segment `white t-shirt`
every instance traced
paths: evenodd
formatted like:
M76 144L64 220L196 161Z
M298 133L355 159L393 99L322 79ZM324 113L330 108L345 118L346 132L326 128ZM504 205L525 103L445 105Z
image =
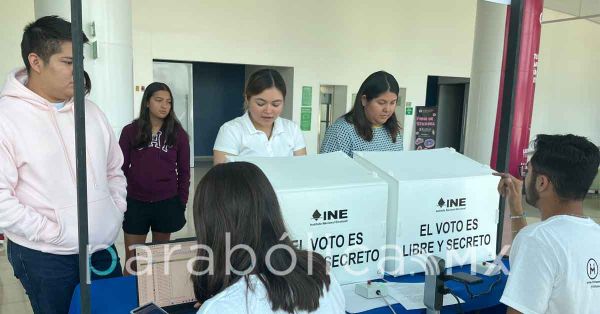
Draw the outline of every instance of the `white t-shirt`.
M293 152L302 149L306 147L303 137L299 128L294 122L280 117L275 120L270 140L266 134L262 131L256 129L250 119L248 111L242 116L227 122L221 126L215 141L214 150L220 151L230 155L239 156L268 157L280 157L293 156Z
M600 262L600 226L591 219L564 215L552 216L545 221L527 226L519 232L512 245L510 256L510 275L500 302L505 304L525 314L534 313L600 313L600 276L598 267Z
M271 303L264 285L255 275L250 275L251 286L255 287L253 292L247 288L245 279L241 279L237 282L203 303L197 314L253 314L257 313L266 314L270 313L279 314L283 314L288 312L281 311L273 312ZM340 286L332 274L329 275L331 280L328 292L325 287L323 295L319 300L319 308L310 314L332 314L345 313L345 298ZM296 314L303 314L308 312L303 311L301 312L296 312Z

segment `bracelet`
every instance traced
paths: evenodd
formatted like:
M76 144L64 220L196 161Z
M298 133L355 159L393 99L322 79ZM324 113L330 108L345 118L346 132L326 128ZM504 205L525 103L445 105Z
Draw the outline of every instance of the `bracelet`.
M524 218L526 217L524 213L520 215L511 215L510 218L513 219L519 219Z

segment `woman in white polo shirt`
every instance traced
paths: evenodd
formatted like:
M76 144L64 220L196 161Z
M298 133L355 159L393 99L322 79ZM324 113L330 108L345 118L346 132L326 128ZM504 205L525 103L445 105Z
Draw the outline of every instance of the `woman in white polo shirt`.
M227 122L221 127L217 136L213 150L213 164L225 163L228 156L246 156L269 157L300 156L306 155L306 147L303 137L299 128L294 122L280 117L284 104L284 99L286 95L286 88L285 83L280 73L272 69L264 69L253 73L247 81L244 94L244 107L246 111L244 115Z

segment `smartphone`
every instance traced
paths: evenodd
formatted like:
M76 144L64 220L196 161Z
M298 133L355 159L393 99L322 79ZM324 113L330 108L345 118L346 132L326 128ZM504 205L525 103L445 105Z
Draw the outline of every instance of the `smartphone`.
M447 278L461 282L469 284L477 284L482 282L483 280L479 277L462 272L457 272L459 273L452 273L451 275L447 275Z
M168 314L167 312L153 302L151 302L134 309L129 313L134 314Z

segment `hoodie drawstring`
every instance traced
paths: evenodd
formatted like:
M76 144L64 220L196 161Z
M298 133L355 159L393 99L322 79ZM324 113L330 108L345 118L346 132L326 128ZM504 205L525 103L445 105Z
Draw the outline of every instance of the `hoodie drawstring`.
M85 149L86 155L86 164L89 165L91 172L92 183L94 188L97 188L97 180L95 172L94 164L91 157L89 153L89 150L87 146L87 140ZM75 124L74 121L74 112L75 108L73 108L72 115L70 115L74 127Z
M64 139L60 130L58 126L58 124L55 113L54 114L53 110L48 110L48 113L51 117L52 122L55 129L60 139L63 152L65 156L66 161L68 165L69 172L70 172L73 184L76 185L76 176L74 172L74 168L69 157L64 140Z
M76 175L74 171L75 167L74 168L72 164L67 151L63 136L58 126L58 124L54 110L48 110L50 115L51 115L53 124L59 136L65 157L67 161L72 180L74 185L76 185ZM97 181L95 173L95 169L87 148L87 143L86 145L86 164L90 166L93 187L97 189ZM73 119L73 115L70 115ZM74 119L72 124L74 125Z

